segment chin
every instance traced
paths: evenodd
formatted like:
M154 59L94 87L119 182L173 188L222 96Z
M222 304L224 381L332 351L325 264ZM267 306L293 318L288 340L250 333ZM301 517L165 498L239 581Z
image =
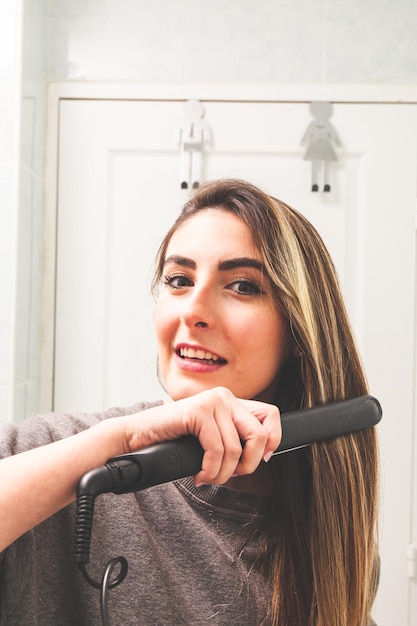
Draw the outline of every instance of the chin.
M244 399L257 399L265 401L269 401L263 397L263 393L256 394L255 391L253 395L249 395L241 390L234 389L232 385L229 385L225 382L217 381L210 384L205 384L194 382L187 382L175 385L167 385L166 388L171 399L175 401L180 400L217 387L224 387L229 389L237 398Z
M229 381L222 380L217 377L210 379L207 377L201 380L194 379L186 377L168 376L164 386L168 394L172 400L180 400L197 394L215 387L224 387L229 389L237 398L246 399L252 399L270 403L274 403L276 385L275 381L266 387L260 385L256 387L255 386L248 390L247 386L241 383L237 386Z
M245 394L243 395L232 386L222 381L217 381L210 383L206 382L188 381L184 381L177 384L171 384L166 386L169 395L172 400L180 400L217 387L223 387L227 388L237 397L244 399L251 399Z
M167 384L166 387L168 393L170 397L174 401L183 399L197 394L208 389L212 388L218 385L204 385L191 381L187 381L176 384Z

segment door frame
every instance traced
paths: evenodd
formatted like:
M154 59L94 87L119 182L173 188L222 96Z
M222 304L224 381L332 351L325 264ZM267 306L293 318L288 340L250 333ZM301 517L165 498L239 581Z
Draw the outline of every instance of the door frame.
M149 100L182 101L197 99L205 101L244 102L309 103L314 100L322 100L337 103L417 105L417 87L408 86L313 84L308 85L262 84L226 84L222 85L204 84L152 84L85 82L60 82L49 84L47 103L45 180L45 209L44 213L42 323L39 404L39 411L44 412L52 410L53 396L56 270L56 244L58 177L59 161L58 157L60 104L62 100ZM417 287L416 289L414 311L414 393L412 449L413 453L413 475L414 493L417 486ZM417 529L417 498L414 496L410 529ZM417 606L411 606L409 615L417 615ZM417 575L415 575L409 584L417 586ZM417 544L417 536L410 536L409 541ZM416 197L416 238L417 234L417 201ZM412 597L417 599L417 594L413 592ZM417 256L416 252L416 277L417 273Z
M417 104L417 87L409 86L314 84L223 84L150 84L107 82L51 82L48 87L46 133L44 234L43 244L42 330L40 368L39 410L43 412L51 410L53 398L54 340L55 316L56 218L58 183L57 177L58 171L59 115L61 100L155 100L184 101L191 99L223 101L295 103L308 103L314 100L325 100L333 103L384 104ZM415 363L417 360L417 311L415 317ZM415 386L414 421L417 421L417 384ZM415 433L415 448L417 456L417 433ZM417 381L417 366L413 376ZM417 227L417 207L416 209L416 229Z

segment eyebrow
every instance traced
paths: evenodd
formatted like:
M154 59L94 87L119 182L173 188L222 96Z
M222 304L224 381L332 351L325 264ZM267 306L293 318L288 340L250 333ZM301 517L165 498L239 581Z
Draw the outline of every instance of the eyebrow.
M259 260L249 257L238 257L236 258L228 259L220 262L218 266L219 271L224 271L231 270L243 267L248 267L256 269L260 271L264 271L264 264ZM197 265L195 261L189 258L174 254L166 258L164 265L171 263L177 264L188 269L196 269Z

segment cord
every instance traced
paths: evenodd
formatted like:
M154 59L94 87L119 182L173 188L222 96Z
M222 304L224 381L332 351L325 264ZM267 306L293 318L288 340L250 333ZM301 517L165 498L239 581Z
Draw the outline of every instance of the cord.
M93 521L95 498L95 494L87 493L82 494L78 493L76 503L76 523L74 543L74 556L84 577L91 586L100 590L100 599L102 622L103 626L109 626L108 609L107 610L108 591L119 585L126 577L128 570L128 562L124 557L120 556L112 559L106 564L101 582L95 581L89 574L85 566L89 561L90 544ZM116 566L121 567L119 572L112 580L111 576ZM98 473L94 473L93 477L95 480Z
M106 565L101 582L99 583L92 579L86 569L85 564L79 564L80 569L84 577L90 585L97 589L100 589L100 600L102 623L103 626L109 626L109 621L107 604L108 596L108 591L118 586L126 577L128 570L128 562L124 557L120 556L110 560ZM116 577L111 581L111 576L116 566L120 565L120 570Z
M81 565L89 562L89 556L95 501L95 496L90 494L83 494L81 495L77 495L76 506L76 520L74 542L74 554L75 562Z

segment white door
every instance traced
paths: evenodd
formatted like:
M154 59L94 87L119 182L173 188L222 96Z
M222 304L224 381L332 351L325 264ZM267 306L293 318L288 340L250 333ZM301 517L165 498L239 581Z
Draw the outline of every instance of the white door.
M332 120L343 142L339 161L334 167L331 193L311 193L309 164L303 160L300 141L310 119L307 103L209 102L205 102L205 119L211 127L213 142L205 148L204 178L231 176L248 179L300 210L318 227L335 260L373 393L381 402L385 413L380 427L382 456L381 580L375 613L379 626L416 625L417 616L410 613L416 594L416 582L407 577L406 548L417 532L411 525L414 346L416 149L417 143L417 106L336 104ZM182 101L104 101L72 100L60 102L56 321L54 384L54 409L93 411L162 396L157 380L155 350L152 327L153 303L148 291L153 260L160 239L177 214L188 193L179 187L179 153L172 137L182 115Z

